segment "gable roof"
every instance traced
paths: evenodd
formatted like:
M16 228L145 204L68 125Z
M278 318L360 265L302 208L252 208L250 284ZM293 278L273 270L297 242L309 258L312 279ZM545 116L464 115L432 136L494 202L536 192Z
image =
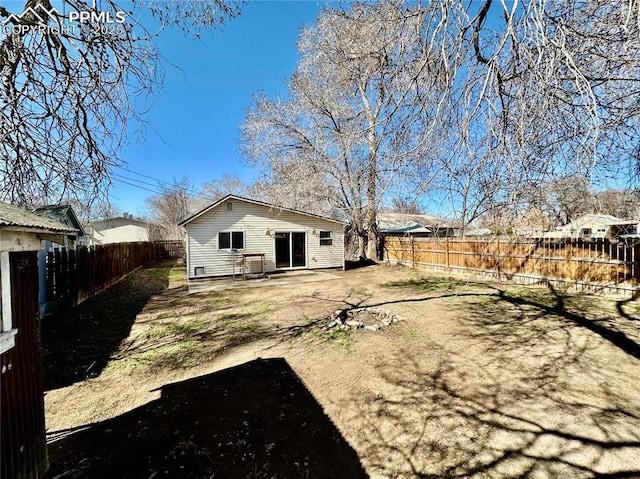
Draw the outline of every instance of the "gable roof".
M61 233L70 234L79 231L74 228L49 218L37 215L20 207L0 201L0 228L5 228L9 229L14 228L35 230L44 232Z
M179 223L178 226L184 226L204 214L228 200L239 201L278 210L316 218L344 225L345 223L341 221L315 214L304 212L275 205L251 199L246 198L231 194L224 197L187 218Z
M151 225L151 223L141 220L121 216L117 216L119 217L108 218L101 220L93 221L89 222L89 225L95 228L96 225L101 225L105 224L111 227L116 227L115 225L111 226L113 222L119 221L123 221L133 225L141 226L146 228Z
M39 216L43 216L75 228L81 237L85 234L82 226L75 213L72 206L68 204L61 205L48 205L40 207L34 209L33 212ZM68 224L70 220L71 224Z
M437 217L430 215L409 214L399 213L388 213L382 212L377 214L378 222L378 228L380 232L387 233L426 233L433 232L439 229L448 229L453 228L452 223Z
M639 220L623 220L614 216L606 214L596 214L590 213L584 215L569 223L560 228L563 230L579 227L591 223L599 223L606 226L620 225L637 224Z

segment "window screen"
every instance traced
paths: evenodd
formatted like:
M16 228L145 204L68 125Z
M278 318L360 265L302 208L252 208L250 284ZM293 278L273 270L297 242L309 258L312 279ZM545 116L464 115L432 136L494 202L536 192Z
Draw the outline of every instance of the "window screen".
M333 244L333 232L331 231L320 231L320 245L323 246L329 246Z

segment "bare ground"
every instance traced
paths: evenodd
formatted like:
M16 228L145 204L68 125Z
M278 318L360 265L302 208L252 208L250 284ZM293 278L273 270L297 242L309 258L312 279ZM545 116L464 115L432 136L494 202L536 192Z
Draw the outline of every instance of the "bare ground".
M575 295L562 295L545 288L527 288L421 273L403 267L377 266L335 273L340 279L188 294L183 269L173 264L141 270L102 295L43 325L47 426L50 443L50 477L191 477L552 478L640 478L640 305L636 302ZM320 329L334 310L374 306L404 319L377 331Z

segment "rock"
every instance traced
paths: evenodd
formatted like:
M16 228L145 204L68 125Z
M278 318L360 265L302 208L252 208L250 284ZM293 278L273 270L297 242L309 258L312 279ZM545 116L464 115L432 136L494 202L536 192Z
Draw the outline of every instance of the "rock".
M380 327L379 325L364 325L364 329L366 330L375 331L379 331Z
M346 326L356 329L361 328L363 325L363 323L359 321L355 320L347 320L345 323Z

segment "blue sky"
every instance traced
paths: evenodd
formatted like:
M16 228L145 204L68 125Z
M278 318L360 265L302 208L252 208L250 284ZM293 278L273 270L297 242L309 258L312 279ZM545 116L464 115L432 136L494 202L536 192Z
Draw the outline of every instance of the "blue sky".
M305 1L256 1L245 4L240 17L230 21L225 27L212 33L204 32L199 40L187 37L179 30L164 30L157 42L165 57L180 69L167 66L164 88L156 97L147 116L148 124L144 129L143 137L132 136L133 142L123 154L128 168L147 177L117 169L118 179L111 190L111 202L120 210L136 214L144 213L144 199L154 193L140 188L157 189L156 182L149 177L168 182L185 176L191 179L196 188L225 174L233 174L249 182L257 175L246 164L238 152L239 127L255 92L263 90L271 97L286 93L285 82L293 72L298 60L296 44L302 25L313 23L320 9L326 2L309 0ZM124 181L138 184L139 188L122 183L123 176L133 179Z

